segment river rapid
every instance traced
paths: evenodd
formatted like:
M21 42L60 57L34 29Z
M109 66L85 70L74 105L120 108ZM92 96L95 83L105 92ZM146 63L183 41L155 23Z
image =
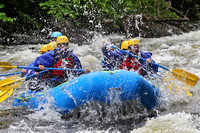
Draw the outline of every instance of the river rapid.
M159 106L152 111L148 111L139 105L133 102L121 103L118 101L107 106L96 102L89 102L82 107L66 115L62 115L47 107L43 110L34 112L23 108L12 108L12 103L15 97L26 89L27 84L24 80L19 88L14 89L12 96L11 96L0 104L0 133L15 132L63 132L90 132L95 133L110 132L153 133L196 133L200 132L200 86L199 82L193 87L188 87L180 81L175 80L171 82L169 79L169 72L160 68L161 78L158 80L160 89L162 92L162 97ZM181 35L175 35L170 37L154 38L145 38L139 37L141 41L143 51L149 51L153 53L153 59L159 64L167 68L174 69L179 68L185 70L198 76L200 76L200 30L189 32ZM76 44L70 43L70 47L79 58L81 60L83 68L88 68L92 71L101 71L102 69L100 64L102 56L101 49L101 41L104 40L108 43L116 43L117 46L121 40L126 40L125 36L117 34L113 34L107 36L96 34L91 43L91 44L79 46ZM0 50L1 62L8 62L15 66L26 66L33 61L40 55L39 52L42 44L29 45L25 45L12 46L6 46L0 45ZM20 71L22 69L10 69L12 70L0 72L2 74ZM186 89L193 95L188 97L184 89ZM1 80L9 77L0 77Z

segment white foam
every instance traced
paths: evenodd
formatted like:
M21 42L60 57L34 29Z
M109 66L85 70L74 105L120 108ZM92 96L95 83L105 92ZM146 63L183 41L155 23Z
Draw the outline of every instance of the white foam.
M200 118L198 118L197 116L193 116L189 114L183 113L185 112L181 113L179 111L179 113L163 115L156 118L149 119L146 124L146 125L140 128L136 129L130 132L133 133L169 133L199 133L199 131L197 128L197 127L199 123ZM196 119L196 121L194 120Z

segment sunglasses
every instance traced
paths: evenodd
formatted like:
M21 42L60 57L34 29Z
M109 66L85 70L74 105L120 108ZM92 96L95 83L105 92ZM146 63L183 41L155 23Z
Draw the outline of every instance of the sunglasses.
M60 43L58 44L56 45L58 46L68 46L68 43Z
M138 48L139 50L140 46L138 45L131 45L130 48Z

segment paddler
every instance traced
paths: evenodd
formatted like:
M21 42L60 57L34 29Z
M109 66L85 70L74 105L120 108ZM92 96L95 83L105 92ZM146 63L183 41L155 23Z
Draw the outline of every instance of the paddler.
M55 49L48 52L40 56L35 60L34 67L39 67L40 69L40 71L45 70L45 67L62 68L68 69L66 68L73 69L82 69L82 67L81 63L79 59L73 52L74 51L69 48L69 42L67 37L65 36L59 36L57 39L57 46ZM84 73L80 71L67 71L55 70L51 70L45 75L43 75L41 81L45 81L45 85L50 85L48 86L53 87L65 82L71 77L78 76ZM34 90L35 89L40 89L40 83L37 85L32 85L34 84L29 85L30 89ZM37 71L36 74L40 74L38 70L34 70Z
M51 42L48 44L43 45L40 50L40 54L43 54L51 50L55 50L53 49L57 47L56 39L58 39L56 38L62 35L62 33L58 31L56 31L52 33L50 37ZM29 70L27 69L23 69L22 72L22 76L24 76L26 74L34 74L35 71L33 69ZM27 66L28 67L33 67L34 61Z
M121 61L121 63L117 63L120 65L116 66L117 69L123 69L127 70L136 71L140 74L144 76L147 75L147 72L151 72L154 73L158 72L158 68L157 66L152 64L151 62L156 62L151 59L152 53L146 52L144 52L140 50L141 46L140 42L137 38L133 38L127 41L122 42L120 49L124 50L130 53L139 57L141 57L144 59L146 59L146 61L144 61L140 59L139 60L133 56L124 54L123 52L119 50L117 54L113 52L107 48L105 48L102 50L104 55L105 56L109 58L109 56L114 57L113 59L117 61Z

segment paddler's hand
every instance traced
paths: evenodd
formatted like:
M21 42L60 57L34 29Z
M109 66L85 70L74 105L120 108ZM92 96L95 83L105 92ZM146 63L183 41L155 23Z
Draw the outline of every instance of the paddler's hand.
M36 71L35 74L38 75L41 73L39 72L45 69L45 67L46 66L42 65L37 66L39 67L39 71Z
M86 67L85 72L86 74L91 72L88 67L87 69Z
M30 75L31 70L29 70L28 72Z
M26 74L27 70L25 68L24 70L23 68L22 73ZM28 70L28 74L30 74L31 70Z
M23 68L22 73L26 73L26 71L28 70L24 69Z
M152 60L148 58L147 57L146 62L149 64L151 64Z
M114 47L109 46L109 49L112 51L116 50L113 48Z
M22 75L20 76L24 77L26 73L26 71L28 70L24 69L20 72L22 72Z
M39 75L41 73L39 72L35 72L36 75Z
M42 70L46 69L45 68L45 66L43 65L39 65L39 69Z

